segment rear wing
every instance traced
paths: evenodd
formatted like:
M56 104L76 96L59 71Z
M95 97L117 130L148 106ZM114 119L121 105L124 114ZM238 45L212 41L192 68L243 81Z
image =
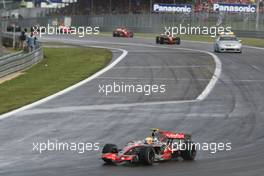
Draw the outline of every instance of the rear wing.
M166 131L160 131L160 133L169 139L180 139L191 140L191 136L190 134L180 133L175 132L177 133Z
M161 130L157 128L151 128L152 133L152 137L154 137L156 133L158 133L164 136L169 139L180 139L191 140L192 137L191 134L188 134L180 132L174 132Z

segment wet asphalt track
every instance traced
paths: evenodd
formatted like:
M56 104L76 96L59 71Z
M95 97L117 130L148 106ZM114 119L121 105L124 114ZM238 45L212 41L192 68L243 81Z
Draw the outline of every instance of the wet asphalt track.
M155 45L151 39L114 39L110 37L89 37L78 43L84 45L98 45L126 49L129 54L112 69L94 80L70 92L38 106L7 118L0 121L0 176L62 176L66 175L79 176L109 175L114 176L151 175L184 175L206 175L259 176L263 175L264 154L264 122L263 118L264 92L264 50L244 48L243 54L217 54L222 63L223 68L221 76L211 93L204 101L187 102L196 98L204 89L210 80L215 67L213 60L209 55L195 52L134 45L124 45L120 43L138 43L150 45ZM72 151L46 152L42 154L32 151L32 142L45 142L49 140L58 140L62 142L100 142L101 146L105 143L111 142L121 145L130 140L143 138L148 134L151 127L157 127L162 129L183 131L192 133L195 142L232 142L232 150L228 152L219 152L215 154L199 151L195 162L178 161L157 163L152 167L136 166L105 166L99 158L100 152L88 152L81 154ZM112 82L113 81L122 81L126 83L154 84L167 84L166 94L158 94L147 96L140 94L118 94L106 96L98 93L98 85ZM211 51L213 46L205 43L201 44L184 41L180 47ZM158 105L118 106L122 104L130 104L144 102L161 102L170 100L180 102L178 103L156 104ZM113 59L117 58L121 53L113 49ZM72 43L75 39L69 38L64 42ZM102 44L106 42L116 42L121 44ZM169 48L176 48L180 46L169 46Z

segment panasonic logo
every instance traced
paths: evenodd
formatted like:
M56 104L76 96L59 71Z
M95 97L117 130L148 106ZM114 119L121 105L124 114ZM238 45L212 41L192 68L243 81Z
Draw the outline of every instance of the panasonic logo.
M192 10L192 5L188 4L154 4L153 7L153 11L156 12L175 12L186 13L190 13Z
M222 4L216 3L213 5L213 9L214 11L225 12L240 12L251 13L255 13L256 11L256 5L252 5L236 4Z

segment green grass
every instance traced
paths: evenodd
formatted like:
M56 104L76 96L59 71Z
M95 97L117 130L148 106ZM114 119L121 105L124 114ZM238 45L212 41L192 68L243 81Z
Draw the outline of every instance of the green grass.
M21 75L14 79L5 82L0 85L0 114L4 113L22 106L36 101L40 99L55 93L80 81L88 77L104 67L108 64L112 56L111 52L105 49L87 48L80 48L82 47L75 48L44 48L44 59L38 64L27 70Z
M242 44L249 45L250 46L263 47L264 49L264 39L258 38L239 38L242 40Z
M182 35L180 36L182 40L195 41L209 42L213 42L214 40L215 39L209 36L203 35ZM238 39L240 39L242 40L242 44L251 46L260 47L264 47L264 39L254 38L248 38L242 37ZM153 39L153 41L158 34L150 33L135 33L135 37L146 38ZM109 36L113 33L108 32L104 32L100 34L103 36Z

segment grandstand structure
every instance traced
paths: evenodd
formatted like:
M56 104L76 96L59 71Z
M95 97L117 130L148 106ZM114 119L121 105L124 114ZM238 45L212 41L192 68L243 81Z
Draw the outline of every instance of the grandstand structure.
M255 4L257 0L102 0L98 1L94 0L77 0L77 2L72 3L65 7L55 11L57 14L70 15L87 15L110 14L144 14L153 13L152 8L155 3L173 4L177 3L178 4L192 4L195 12L202 12L200 11L211 12L212 10L212 5L215 3L226 3L251 4ZM260 8L263 12L263 0L260 0Z

